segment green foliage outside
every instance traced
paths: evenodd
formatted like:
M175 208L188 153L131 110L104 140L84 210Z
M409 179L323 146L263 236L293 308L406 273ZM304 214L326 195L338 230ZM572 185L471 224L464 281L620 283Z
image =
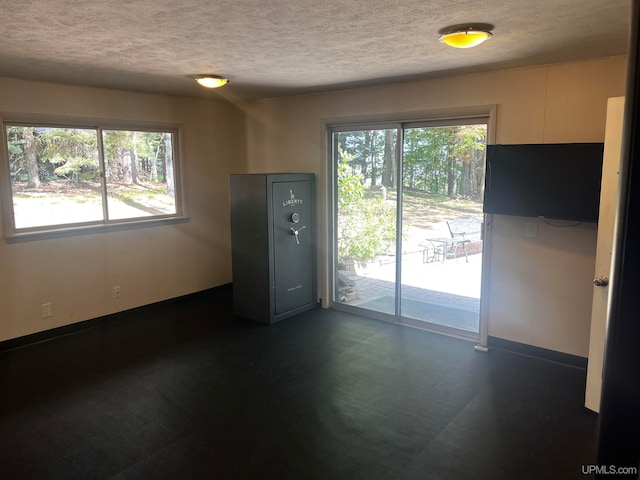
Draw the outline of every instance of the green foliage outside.
M486 138L486 124L409 128L403 130L403 184L406 189L417 190L434 194L463 197L479 200L482 196L484 181L484 157ZM341 132L336 135L339 150L349 155L349 167L352 172L362 174L362 182L367 185L383 185L387 188L396 189L398 183L394 173L397 167L396 151L397 137L396 129L376 129Z
M173 173L172 133L168 132L117 130L101 130L96 128L56 127L25 125L6 125L6 132L12 187L12 196L16 228L94 221L104 219L103 200L108 203L108 220L176 213Z
M17 181L23 181L27 177L33 187L37 181L65 180L95 182L100 181L100 170L98 148L98 138L96 129L13 126L7 126L7 136L11 170ZM130 184L141 182L164 183L170 157L166 151L166 132L129 131L125 130L103 130L103 151L106 163L106 172L110 182Z
M99 180L99 167L97 161L97 139L91 130L54 128L43 130L37 137L39 150L38 157L45 166L46 171L50 169L46 168L47 163L54 167L53 173L54 177L88 181Z
M338 168L338 262L345 263L350 260L362 265L386 252L395 242L395 209L393 205L386 204L380 196L373 198L367 194L369 189L363 184L363 179L361 175L350 172L348 165L352 159L349 154L342 152Z
M481 212L484 183L484 161L487 129L485 124L407 128L403 130L402 145L403 170L401 179L396 178L398 162L397 154L399 137L395 128L368 129L340 132L335 135L338 160L338 262L343 263L352 260L359 264L365 264L388 252L395 242L396 227L395 201L398 185L401 181L404 190L403 205L403 227L407 232L412 228L430 229L434 223L441 223L452 218ZM384 202L381 188L386 188L388 199Z

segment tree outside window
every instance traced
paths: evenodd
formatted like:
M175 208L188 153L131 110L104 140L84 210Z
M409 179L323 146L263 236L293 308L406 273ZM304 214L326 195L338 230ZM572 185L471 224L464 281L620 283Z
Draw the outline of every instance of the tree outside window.
M11 124L5 126L9 164L14 225L17 232L23 229L34 230L135 219L174 216L178 213L174 175L174 156L175 132L107 129L59 126Z

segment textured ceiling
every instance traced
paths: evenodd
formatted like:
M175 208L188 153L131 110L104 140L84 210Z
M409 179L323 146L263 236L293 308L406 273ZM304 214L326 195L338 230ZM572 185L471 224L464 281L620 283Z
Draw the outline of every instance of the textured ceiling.
M0 0L0 76L192 96L222 96L232 99L278 96L446 74L626 54L630 12L630 0L324 0L37 0ZM494 38L473 50L454 50L439 43L437 32L446 26L470 22L494 24ZM229 77L232 83L215 93L199 88L191 78L199 73L218 73Z

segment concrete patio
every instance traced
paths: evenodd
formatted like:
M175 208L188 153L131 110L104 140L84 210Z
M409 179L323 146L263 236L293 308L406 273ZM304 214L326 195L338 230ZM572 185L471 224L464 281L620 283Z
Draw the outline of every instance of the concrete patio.
M468 317L464 327L446 319L440 321L433 318L433 311L447 309L453 312L465 312L477 317L479 313L482 253L470 254L466 262L464 255L439 261L423 262L423 250L417 249L402 255L402 314L416 319L445 324L467 330L478 331L473 321L469 324ZM343 303L392 314L395 294L395 281L396 267L395 256L384 256L364 266L355 266L355 272L344 272L353 284L351 288L353 292Z

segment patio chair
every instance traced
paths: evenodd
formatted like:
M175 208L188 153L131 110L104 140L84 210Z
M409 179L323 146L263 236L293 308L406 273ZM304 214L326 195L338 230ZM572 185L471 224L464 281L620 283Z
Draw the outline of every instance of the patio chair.
M457 252L459 247L462 247L466 262L468 263L468 254L466 248L467 244L481 239L481 232L482 220L476 216L466 218L456 218L446 222L450 233L450 237L431 238L427 238L424 246L423 255L423 264L432 261L436 261L442 258L443 263L450 253L457 259Z

